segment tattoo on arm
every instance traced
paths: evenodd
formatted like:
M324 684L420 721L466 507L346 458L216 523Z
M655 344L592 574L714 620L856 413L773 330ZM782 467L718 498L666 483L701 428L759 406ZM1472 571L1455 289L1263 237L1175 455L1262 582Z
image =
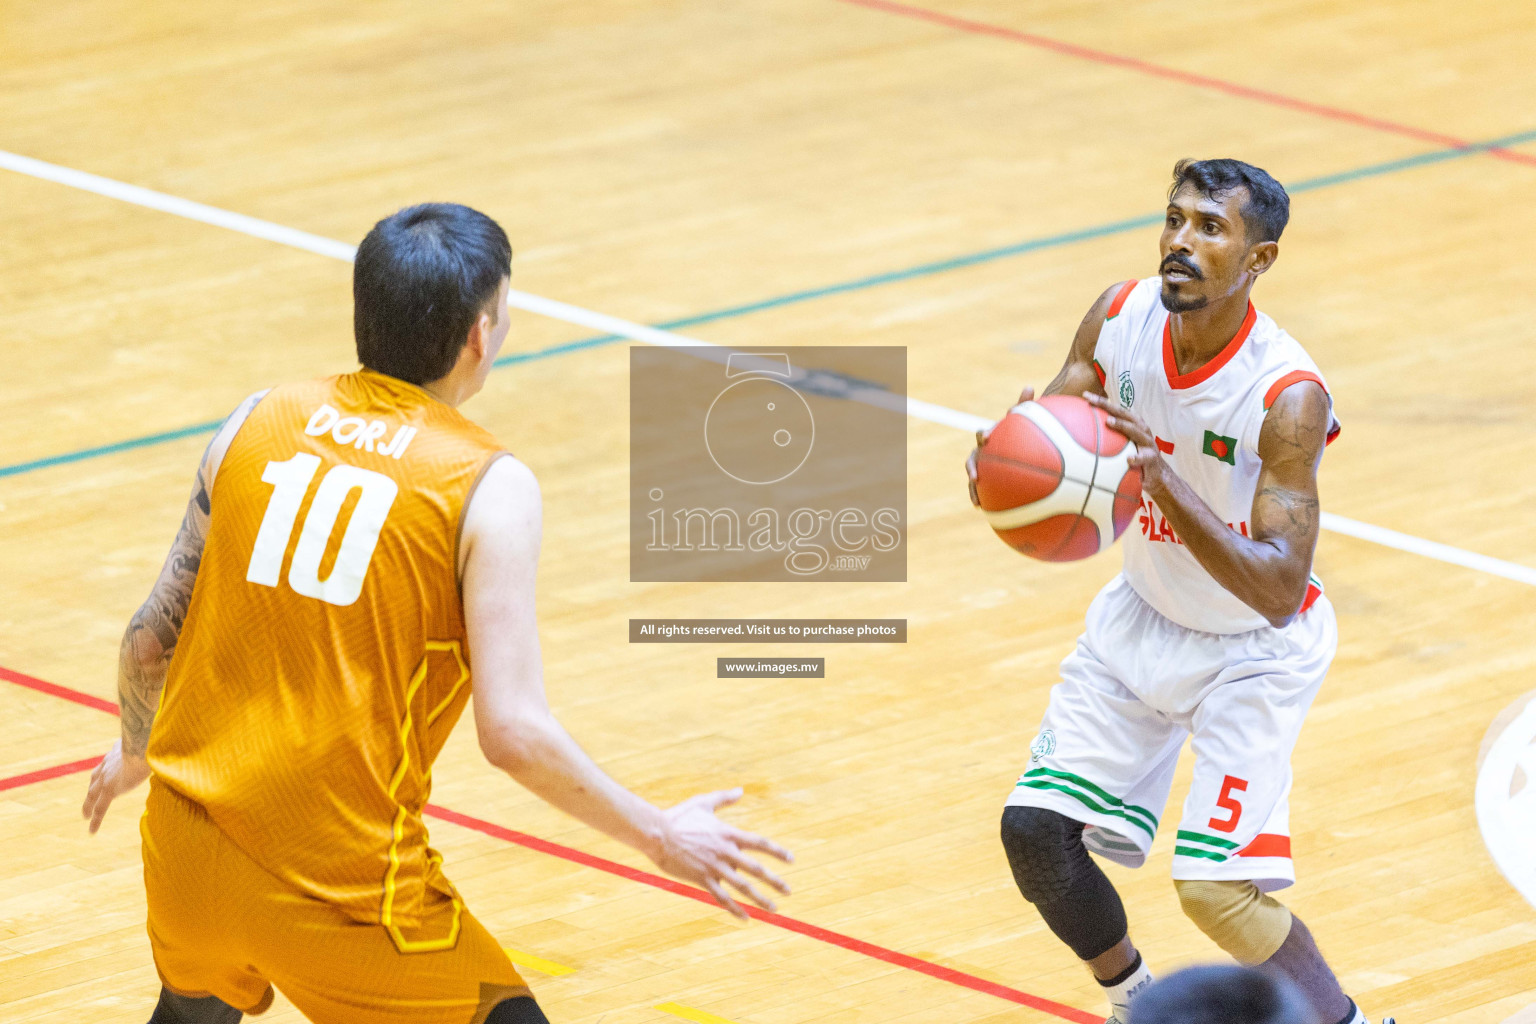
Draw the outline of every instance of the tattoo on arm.
M1105 315L1114 295L1124 282L1105 291L1088 310L1079 325L1065 363L1059 373L1043 391L1043 395L1092 393L1105 394L1093 366L1095 350Z
M205 474L200 471L198 484L171 550L149 597L133 616L122 640L119 670L119 697L124 751L139 757L144 756L170 662L180 637L200 564L211 511Z
M1269 525L1282 527L1280 531L1294 544L1305 545L1309 551L1313 537L1317 530L1320 514L1320 503L1315 496L1272 485L1263 487L1256 498L1257 519Z
M122 641L119 664L119 698L124 752L137 756L144 756L170 664L187 617L211 519L211 491L216 467L234 434L268 391L264 390L247 397L226 420L205 451L180 529L149 597L131 619Z
M1277 602L1275 609L1292 616L1303 601L1320 528L1320 506L1316 476L1325 443L1330 414L1327 396L1320 386L1311 383L1291 387L1282 393L1265 418L1258 444L1261 468L1252 510L1253 540L1269 545L1274 550L1262 586L1263 592Z

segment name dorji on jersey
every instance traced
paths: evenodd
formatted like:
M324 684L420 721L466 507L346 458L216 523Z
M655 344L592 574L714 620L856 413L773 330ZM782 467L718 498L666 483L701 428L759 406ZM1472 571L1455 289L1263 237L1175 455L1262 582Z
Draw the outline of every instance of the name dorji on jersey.
M402 425L397 428L389 441L376 447L376 442L389 432L389 424L381 420L370 420L354 416L342 416L338 410L323 403L312 415L306 424L305 434L317 437L328 434L336 444L393 458L400 459L418 431L416 427Z

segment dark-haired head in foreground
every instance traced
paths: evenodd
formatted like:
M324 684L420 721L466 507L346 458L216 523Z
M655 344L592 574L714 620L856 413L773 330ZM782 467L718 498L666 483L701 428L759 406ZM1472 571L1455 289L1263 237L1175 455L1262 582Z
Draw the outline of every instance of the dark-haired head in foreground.
M464 205L428 203L405 208L377 223L359 245L354 266L354 330L359 361L367 368L420 386L442 379L455 368L466 344L477 330L489 350L498 348L508 328L503 291L510 275L511 246L503 229L493 219ZM491 358L478 368L488 373Z
M1234 159L1185 160L1175 165L1161 245L1162 304L1171 313L1191 312L1246 290L1278 257L1278 241L1289 218L1289 198L1283 186L1264 170Z
M1128 1024L1308 1024L1313 1018L1299 992L1290 983L1250 968L1232 965L1187 968L1158 981L1134 999Z

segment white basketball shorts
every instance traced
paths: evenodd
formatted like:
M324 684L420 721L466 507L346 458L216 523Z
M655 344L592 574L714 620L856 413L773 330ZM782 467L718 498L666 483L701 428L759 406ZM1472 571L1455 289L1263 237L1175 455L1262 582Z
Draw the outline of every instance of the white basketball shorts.
M1338 644L1334 610L1324 595L1288 626L1226 635L1191 630L1167 620L1138 596L1123 576L1117 576L1093 600L1077 647L1061 664L1062 681L1054 687L1028 765L1006 803L1050 809L1086 824L1083 840L1092 852L1132 868L1144 863L1168 799L1177 760L1186 737L1193 737L1194 777L1176 833L1172 877L1193 880L1251 880L1267 892L1293 884L1287 801L1292 781L1290 757L1305 716L1325 676Z

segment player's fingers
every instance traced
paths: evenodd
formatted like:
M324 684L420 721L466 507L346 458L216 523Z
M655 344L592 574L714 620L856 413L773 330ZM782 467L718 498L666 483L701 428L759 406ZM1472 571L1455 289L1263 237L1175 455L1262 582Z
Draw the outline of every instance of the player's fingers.
M92 774L85 799L82 806L82 817L89 818L102 793L104 782L104 774L102 765L98 765Z
M1035 397L1035 392L1033 388L1026 386L1021 391L1018 399L1018 403L1023 403L1033 401Z
M703 806L712 811L734 803L740 800L744 791L740 786L732 789L713 792L698 798Z
M729 834L730 838L740 847L754 850L769 854L786 863L793 863L795 858L791 852L777 843L763 836L737 829L732 829Z
M753 858L736 851L727 853L728 860L740 870L746 871L770 885L782 894L787 895L791 892L788 884L765 866Z
M99 796L93 809L88 830L90 834L95 834L99 829L111 802L111 796L105 793Z
M776 909L775 903L755 887L749 879L743 877L727 865L721 865L721 876L735 888L754 902L760 907L771 912Z
M735 916L743 920L749 920L749 916L744 909L731 898L715 878L706 878L705 886L719 905Z
M1150 436L1149 432L1137 421L1111 415L1107 420L1109 426L1126 437L1142 445L1149 446Z

